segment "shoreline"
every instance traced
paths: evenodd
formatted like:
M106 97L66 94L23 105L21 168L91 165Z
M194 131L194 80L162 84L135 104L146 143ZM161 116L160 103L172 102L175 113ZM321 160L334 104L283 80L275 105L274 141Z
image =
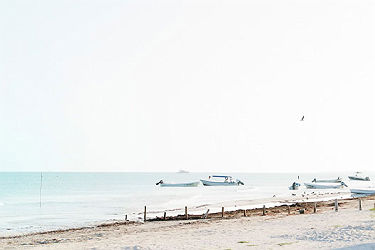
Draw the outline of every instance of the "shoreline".
M335 204L332 200L316 202L317 213L314 213L314 202L304 202L291 205L289 215L287 206L280 206L266 209L266 215L262 217L262 209L247 210L244 218L242 209L225 212L225 217L221 219L221 213L210 213L207 219L173 219L164 221L156 220L143 222L117 222L101 224L93 227L74 228L6 237L0 237L0 248L19 249L27 248L42 249L175 249L246 249L250 246L254 249L274 248L281 247L289 249L295 249L307 246L308 249L315 248L329 249L363 243L373 243L375 238L375 214L374 209L375 195L362 197L363 210L359 211L357 198L341 199L338 203L338 213L334 209ZM300 209L304 209L304 214L299 213Z
M297 204L331 201L335 199L341 200L352 199L350 192L344 192L347 190L315 189L303 189L301 190L294 190L293 195L267 198L261 198L250 200L235 200L209 204L204 204L193 206L188 208L188 214L189 220L193 220L202 219L202 217L209 209L208 218L221 218L222 208L223 206L225 209L225 214L231 217L235 217L244 213L255 214L262 210L263 206L268 210L272 211L277 208L284 208L289 205L289 206L293 207ZM140 224L144 223L144 215L142 211L137 213L137 219L121 220L113 219L93 222L89 224L77 226L63 227L50 230L44 230L24 233L20 232L13 234L7 234L0 235L0 239L23 237L24 236L44 234L59 232L68 232L94 228L107 227L113 225L117 225ZM184 208L174 208L161 211L155 210L147 211L147 222L158 221L175 221L186 220ZM163 219L163 212L167 212L166 220Z
M4 236L0 236L0 240L14 239L42 235L55 234L88 230L93 230L120 226L141 225L156 222L166 222L170 221L185 222L211 220L218 220L233 219L245 217L263 216L263 208L258 204L267 204L259 202L261 200L254 200L253 203L258 203L252 208L245 208L250 206L243 205L232 207L232 209L226 210L222 213L217 211L208 213L206 218L204 217L205 213L200 213L198 209L193 210L193 213L188 212L188 220L185 214L181 214L166 216L166 218L158 216L147 218L146 222L129 220L120 221L118 220L110 222L102 222L91 226L73 227L69 228L44 231ZM279 201L280 205L270 206L265 206L265 216L275 216L280 214L295 215L301 214L300 210L303 209L305 214L309 214L314 213L314 203L321 212L335 209L335 204L334 200L337 199L339 208L344 206L348 203L359 200L375 200L375 195L366 196L358 198L351 197L341 198L336 198L342 193L338 193L331 193L331 195L326 194L320 199L306 199L302 200L297 197L287 200ZM196 208L208 207L222 205L225 203L220 203L221 204L203 205L197 206ZM268 201L268 203L276 204L275 200L269 199L262 199L262 201ZM239 203L247 201L235 201ZM174 209L175 212L182 209ZM283 199L280 196L277 200ZM158 212L150 212L155 214Z

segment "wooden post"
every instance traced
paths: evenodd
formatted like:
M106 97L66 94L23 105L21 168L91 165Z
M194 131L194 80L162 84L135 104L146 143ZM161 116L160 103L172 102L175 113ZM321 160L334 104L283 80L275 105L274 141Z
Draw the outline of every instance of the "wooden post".
M335 211L338 212L338 201L339 200L335 199Z
M127 215L125 215L125 221L127 221Z
M166 220L166 212L164 212L163 219Z
M203 216L204 219L207 219L209 211L209 208Z
M362 201L363 200L359 199L359 210L362 210Z
M264 204L263 207L263 214L261 215L265 216L266 215L265 206Z
M146 206L144 206L144 222L146 222L146 213L147 211Z
M224 216L224 207L222 207L222 214L221 215L223 219ZM375 207L375 204L374 205Z
M314 213L318 212L317 211L317 205L315 201L314 203Z
M185 218L187 221L188 217L188 210L186 205L185 207Z
M243 212L244 217L246 217L246 209L244 209Z
M290 207L291 206L287 205L288 211L288 216L290 213Z

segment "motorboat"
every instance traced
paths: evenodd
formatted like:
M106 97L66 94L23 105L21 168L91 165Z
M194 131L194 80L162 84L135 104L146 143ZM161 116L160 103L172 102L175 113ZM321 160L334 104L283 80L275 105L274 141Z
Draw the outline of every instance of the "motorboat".
M197 187L199 185L199 181L195 182L183 183L165 183L163 182L165 181L161 180L155 185L160 185L162 187Z
M205 186L236 186L243 185L245 184L241 181L237 179L235 181L231 176L227 176L211 175L213 176L209 176L209 180L201 180L202 184Z
M340 183L342 182L342 178L338 177L337 179L319 179L313 178L315 179L311 181L313 182L318 183Z
M301 184L296 182L292 182L294 183L289 187L289 190L298 190L300 188Z
M361 172L356 172L354 176L349 176L347 177L351 180L364 181L370 181L370 178L368 176L366 177L363 176Z
M370 187L372 188L360 188L350 189L351 193L359 194L363 194L370 195L375 194L375 187Z
M319 184L315 183L311 182L313 183L304 183L305 187L309 189L335 189L347 187L347 186L344 182L338 183L323 183Z

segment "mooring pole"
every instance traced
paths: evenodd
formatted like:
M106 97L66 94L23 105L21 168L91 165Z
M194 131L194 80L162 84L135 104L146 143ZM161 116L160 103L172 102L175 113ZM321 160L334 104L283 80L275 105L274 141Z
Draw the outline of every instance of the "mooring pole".
M146 206L144 206L144 222L146 222L146 215L147 211Z
M317 211L317 205L315 201L314 203L314 213L318 212Z
M338 212L338 199L335 199L335 211Z
M40 174L40 209L42 205L41 195L42 189L42 171Z

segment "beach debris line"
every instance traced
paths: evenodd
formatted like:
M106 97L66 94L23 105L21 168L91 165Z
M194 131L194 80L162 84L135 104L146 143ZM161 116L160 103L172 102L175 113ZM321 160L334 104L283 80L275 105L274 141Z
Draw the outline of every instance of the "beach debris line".
M166 211L161 217L149 218L147 221L155 221L186 220L192 220L207 219L209 216L211 220L212 219L237 218L241 217L262 216L270 215L273 216L282 213L289 215L306 214L314 213L318 213L317 206L321 207L321 211L328 210L323 208L329 208L338 212L339 200L337 199L324 201L304 202L298 202L286 204L278 206L270 207L266 208L266 205L262 205L261 207L249 209L245 209L243 208L235 210L229 211L225 211L225 207L221 207L221 211L209 213L210 209L207 209L206 213L200 214L189 214L187 206L182 209L185 213L173 216L166 216ZM340 199L341 204L345 204L349 200L355 200L358 198L350 198L346 199ZM362 199L358 199L359 205L359 210L362 210ZM144 213L146 215L146 205ZM146 222L146 216L144 218Z

